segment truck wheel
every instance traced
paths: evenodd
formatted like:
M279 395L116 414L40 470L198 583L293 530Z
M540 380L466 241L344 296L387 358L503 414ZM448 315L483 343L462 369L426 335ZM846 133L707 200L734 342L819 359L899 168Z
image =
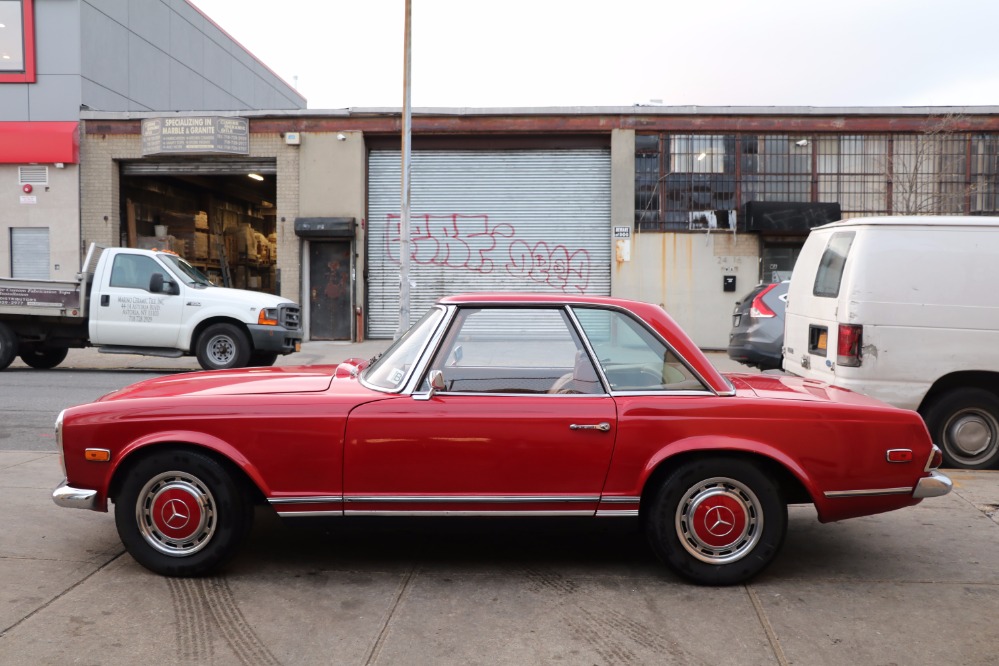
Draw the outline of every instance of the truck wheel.
M758 465L736 458L705 458L680 463L663 481L653 502L646 524L647 536L658 557L680 575L702 585L730 585L745 582L760 572L773 561L780 549L786 532L787 510L778 486Z
M32 345L23 350L20 355L21 360L30 367L37 369L51 369L59 365L68 355L68 348L51 348Z
M202 576L234 555L252 525L252 503L244 487L217 461L198 452L183 450L158 452L129 469L115 504L115 521L122 543L138 563L154 572L169 576Z
M263 352L255 351L251 353L248 365L256 367L273 366L277 359L278 354L273 352Z
M0 323L0 370L7 368L18 355L18 343L16 335L6 324Z
M199 363L203 369L213 370L245 367L249 361L250 353L250 345L246 335L241 329L234 325L226 323L212 325L205 329L198 340L196 353Z
M984 469L993 468L999 460L999 396L989 391L977 388L961 388L948 392L933 402L925 412L924 417L933 440L942 450L944 461L947 466L966 469Z

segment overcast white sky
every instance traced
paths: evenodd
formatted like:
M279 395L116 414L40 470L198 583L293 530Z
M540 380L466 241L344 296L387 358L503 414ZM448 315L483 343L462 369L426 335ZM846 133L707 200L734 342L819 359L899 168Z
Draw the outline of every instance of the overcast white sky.
M625 106L637 104L724 106L914 106L999 105L999 2L993 0L623 0L412 0L412 103L416 107ZM404 0L190 0L208 16L308 99L310 109L402 105Z

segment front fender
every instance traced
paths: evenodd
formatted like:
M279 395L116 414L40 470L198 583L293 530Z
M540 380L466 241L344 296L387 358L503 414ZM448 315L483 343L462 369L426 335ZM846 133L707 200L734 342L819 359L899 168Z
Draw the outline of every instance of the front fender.
M119 474L135 457L158 447L182 445L214 452L227 459L244 472L251 481L266 495L270 495L270 490L258 468L248 459L229 443L215 436L196 431L180 430L167 430L144 436L122 447L118 453L111 461L112 466L109 472L107 489L114 488ZM104 511L107 507L107 497L103 497Z

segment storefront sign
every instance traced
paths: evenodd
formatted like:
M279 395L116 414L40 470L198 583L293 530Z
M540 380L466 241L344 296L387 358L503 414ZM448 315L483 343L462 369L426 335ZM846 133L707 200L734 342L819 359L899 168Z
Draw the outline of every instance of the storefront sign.
M142 133L142 155L201 153L249 155L249 142L248 119L228 117L173 117L144 119L141 123Z

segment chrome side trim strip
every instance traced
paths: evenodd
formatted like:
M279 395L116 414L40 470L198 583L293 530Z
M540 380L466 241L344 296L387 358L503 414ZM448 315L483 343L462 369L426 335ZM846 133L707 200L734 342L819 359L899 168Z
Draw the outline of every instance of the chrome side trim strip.
M273 505L290 504L332 503L338 503L343 502L343 496L303 496L299 497L287 497L269 498L268 502Z
M302 512L288 511L284 512L280 511L277 512L278 516L283 518L294 517L306 517L310 518L315 517L342 517L344 514L342 510L335 511L300 511Z
M641 498L638 496L602 496L600 499L601 504L606 503L632 503L639 502Z
M569 495L565 496L543 495L501 495L489 496L475 495L471 496L457 495L438 495L378 496L348 495L343 497L345 503L357 503L361 502L374 503L480 503L488 504L519 503L573 503L596 502L600 501L600 495Z
M521 516L544 517L583 516L593 516L594 512L590 510L567 510L563 511L553 510L534 510L526 511L510 510L504 511L496 510L474 511L463 510L457 511L441 510L425 511L371 510L348 510L344 511L344 515L355 516L416 516L439 517L451 516L466 517L512 517Z
M868 497L907 494L913 493L913 489L909 487L904 487L900 488L868 489L838 491L827 491L824 493L825 497L830 498Z
M639 517L639 510L637 509L614 510L604 509L598 509L595 515L598 517Z

